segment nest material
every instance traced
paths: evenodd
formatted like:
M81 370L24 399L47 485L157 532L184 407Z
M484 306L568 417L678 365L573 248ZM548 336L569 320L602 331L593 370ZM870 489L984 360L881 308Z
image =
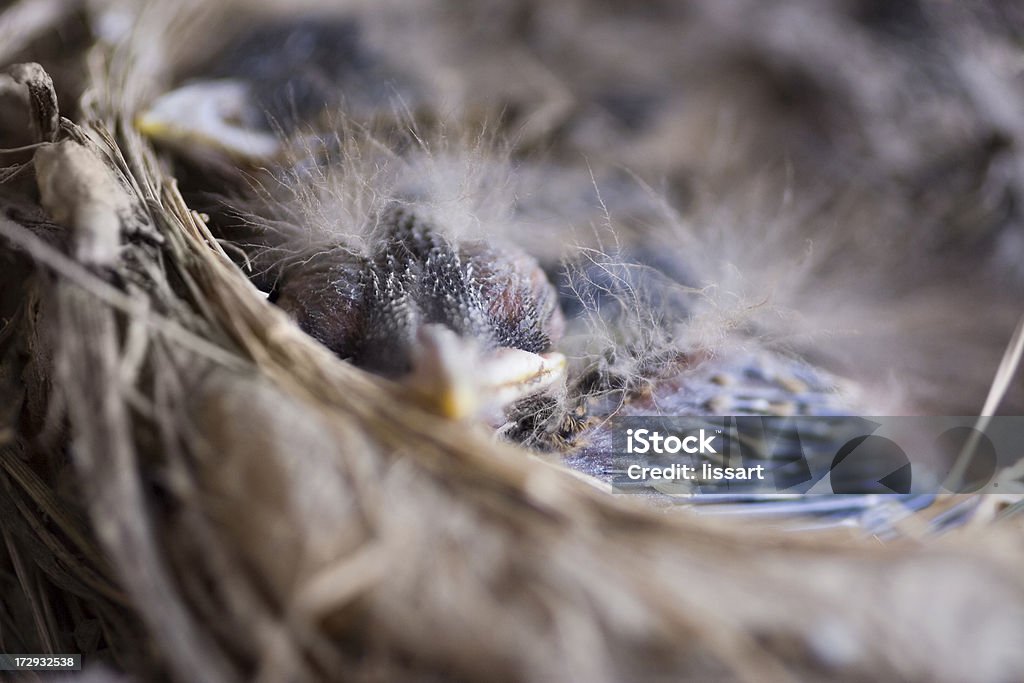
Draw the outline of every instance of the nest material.
M261 297L182 198L172 177L129 123L138 94L117 78L124 62L98 48L81 122L44 133L53 113L36 104L37 136L70 140L84 162L66 172L87 174L62 197L92 207L57 223L38 206L30 175L4 185L0 251L4 326L0 332L0 650L10 652L82 652L96 680L118 680L118 670L139 681L540 680L1014 680L1024 671L1024 543L1013 525L974 525L939 539L915 537L885 545L847 535L808 536L657 511L604 493L525 451L422 413L395 388L336 359ZM128 232L120 254L104 249L86 265L66 256L72 244L107 245L111 211ZM73 187L98 187L90 172L105 178L106 200L99 209Z

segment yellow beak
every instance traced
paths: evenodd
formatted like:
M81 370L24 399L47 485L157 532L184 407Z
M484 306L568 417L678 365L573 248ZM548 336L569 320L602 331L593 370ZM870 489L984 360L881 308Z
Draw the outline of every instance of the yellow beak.
M536 354L518 349L504 348L481 355L473 343L460 337L444 326L427 325L420 330L413 371L404 382L415 394L420 403L432 411L448 419L459 420L494 417L513 402L531 395L554 389L565 381L566 359L561 353Z
M227 79L185 85L158 98L150 109L136 117L136 127L147 137L181 149L187 153L201 154L215 151L242 160L264 160L276 156L282 149L281 141L272 133L245 127L242 122L251 117L252 104L248 85L240 81Z

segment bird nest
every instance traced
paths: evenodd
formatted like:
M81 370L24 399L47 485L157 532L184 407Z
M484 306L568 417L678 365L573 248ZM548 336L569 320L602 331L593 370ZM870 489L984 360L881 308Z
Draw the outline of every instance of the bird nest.
M355 368L312 339L258 291L178 190L174 169L138 131L133 120L149 84L140 84L139 48L89 42L84 86L55 70L57 89L44 69L25 63L6 72L30 125L9 127L3 138L37 144L12 161L1 189L0 254L0 651L82 653L88 680L268 681L429 680L1010 680L1024 672L1024 552L1019 525L985 518L936 538L916 516L903 521L903 537L885 543L853 533L800 534L764 524L720 521L613 495L549 457L495 437L491 431L437 418L398 385ZM47 57L30 35L76 17L24 26L24 44L4 49L5 57ZM49 2L21 2L3 16L25 21L25 7L55 11ZM148 21L167 26L159 7L150 6ZM57 97L74 116L59 116Z

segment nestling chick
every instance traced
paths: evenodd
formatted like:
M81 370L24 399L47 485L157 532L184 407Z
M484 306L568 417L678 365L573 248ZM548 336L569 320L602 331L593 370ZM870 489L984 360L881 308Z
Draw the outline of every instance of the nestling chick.
M188 154L209 154L213 149L239 160L260 161L277 156L283 149L280 133L290 135L340 111L360 121L371 121L400 107L411 107L418 96L412 80L366 45L361 24L350 18L329 17L321 19L306 17L259 26L231 42L217 54L199 79L190 80L160 98L136 121L144 133Z
M403 381L437 412L452 419L493 413L518 399L555 387L564 377L565 357L550 350L562 335L564 323L555 292L535 260L514 248L498 248L479 242L454 243L444 236L431 224L399 206L391 206L379 218L379 240L369 257L357 255L340 248L318 254L314 259L286 267L271 298L298 321L303 329L342 357L376 373Z

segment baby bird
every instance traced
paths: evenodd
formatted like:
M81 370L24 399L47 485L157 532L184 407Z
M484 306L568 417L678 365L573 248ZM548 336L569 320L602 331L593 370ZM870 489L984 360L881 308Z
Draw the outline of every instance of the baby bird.
M270 298L293 317L303 329L341 357L377 374L401 381L433 411L453 419L483 416L500 420L499 411L519 399L556 388L565 376L565 357L551 350L563 333L564 322L555 291L536 261L522 251L473 241L460 243L449 240L432 224L399 205L391 205L379 218L379 242L368 256L354 254L341 247L320 253L311 259L285 268Z
M421 96L411 78L367 45L360 24L351 18L327 17L283 20L258 27L227 43L197 77L157 99L149 110L139 115L136 124L150 137L189 155L225 154L238 161L255 162L273 158L283 151L281 136L306 130L339 111L365 124L401 108L414 109Z

